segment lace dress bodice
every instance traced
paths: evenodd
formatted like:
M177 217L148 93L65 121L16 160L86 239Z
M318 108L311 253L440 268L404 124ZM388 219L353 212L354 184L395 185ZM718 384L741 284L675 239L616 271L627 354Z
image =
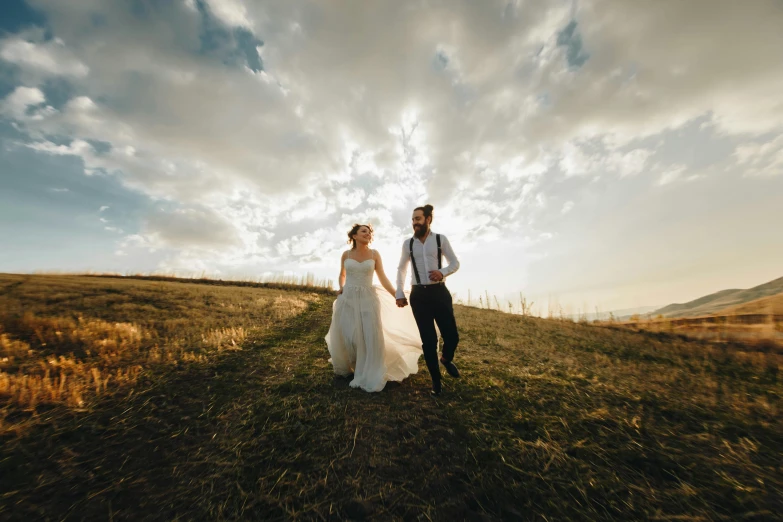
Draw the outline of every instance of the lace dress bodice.
M371 288L373 283L373 276L375 269L375 259L369 259L362 262L349 258L345 260L346 280L344 287L345 289L352 288Z

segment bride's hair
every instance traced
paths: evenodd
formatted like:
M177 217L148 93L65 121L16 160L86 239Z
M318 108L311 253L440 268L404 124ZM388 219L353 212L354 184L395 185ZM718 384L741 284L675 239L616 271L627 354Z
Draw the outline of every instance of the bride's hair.
M423 212L425 220L429 217L432 218L433 214L433 206L429 204L423 205L425 206L415 208L413 212L420 210Z
M353 236L358 233L359 229L362 227L366 227L369 229L371 242L374 234L373 226L369 224L354 224L350 231L348 233L348 239L347 243L352 245L352 249L356 249L356 242Z

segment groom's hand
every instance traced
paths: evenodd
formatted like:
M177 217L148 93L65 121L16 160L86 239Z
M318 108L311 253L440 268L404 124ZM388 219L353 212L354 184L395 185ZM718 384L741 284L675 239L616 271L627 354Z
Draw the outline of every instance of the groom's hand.
M402 308L408 305L408 302L406 298L401 298L396 300L396 303L398 307Z
M433 271L429 271L429 277L431 281L438 282L442 281L444 277L442 273L438 270L431 270Z

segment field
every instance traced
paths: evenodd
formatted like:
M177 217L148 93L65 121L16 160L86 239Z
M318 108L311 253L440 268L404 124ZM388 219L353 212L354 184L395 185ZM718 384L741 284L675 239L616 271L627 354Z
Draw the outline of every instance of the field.
M772 351L783 355L783 314L727 312L729 313L697 317L669 318L633 318L627 321L601 321L595 323L606 326L627 328L636 331L643 331L655 333L667 333L717 344L733 344L741 350L764 351Z
M546 520L777 520L783 510L783 427L781 416L781 353L736 343L712 344L665 332L640 332L456 306L462 341L456 359L463 378L444 380L444 396L432 400L423 360L418 374L375 395L354 390L332 374L323 338L328 328L333 295L318 287L99 277L0 275L0 520Z

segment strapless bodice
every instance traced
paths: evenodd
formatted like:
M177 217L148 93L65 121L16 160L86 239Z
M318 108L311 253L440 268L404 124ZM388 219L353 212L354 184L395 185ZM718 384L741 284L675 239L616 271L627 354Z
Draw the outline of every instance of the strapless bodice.
M348 257L345 261L346 278L345 287L372 287L375 264L374 258L359 262Z

